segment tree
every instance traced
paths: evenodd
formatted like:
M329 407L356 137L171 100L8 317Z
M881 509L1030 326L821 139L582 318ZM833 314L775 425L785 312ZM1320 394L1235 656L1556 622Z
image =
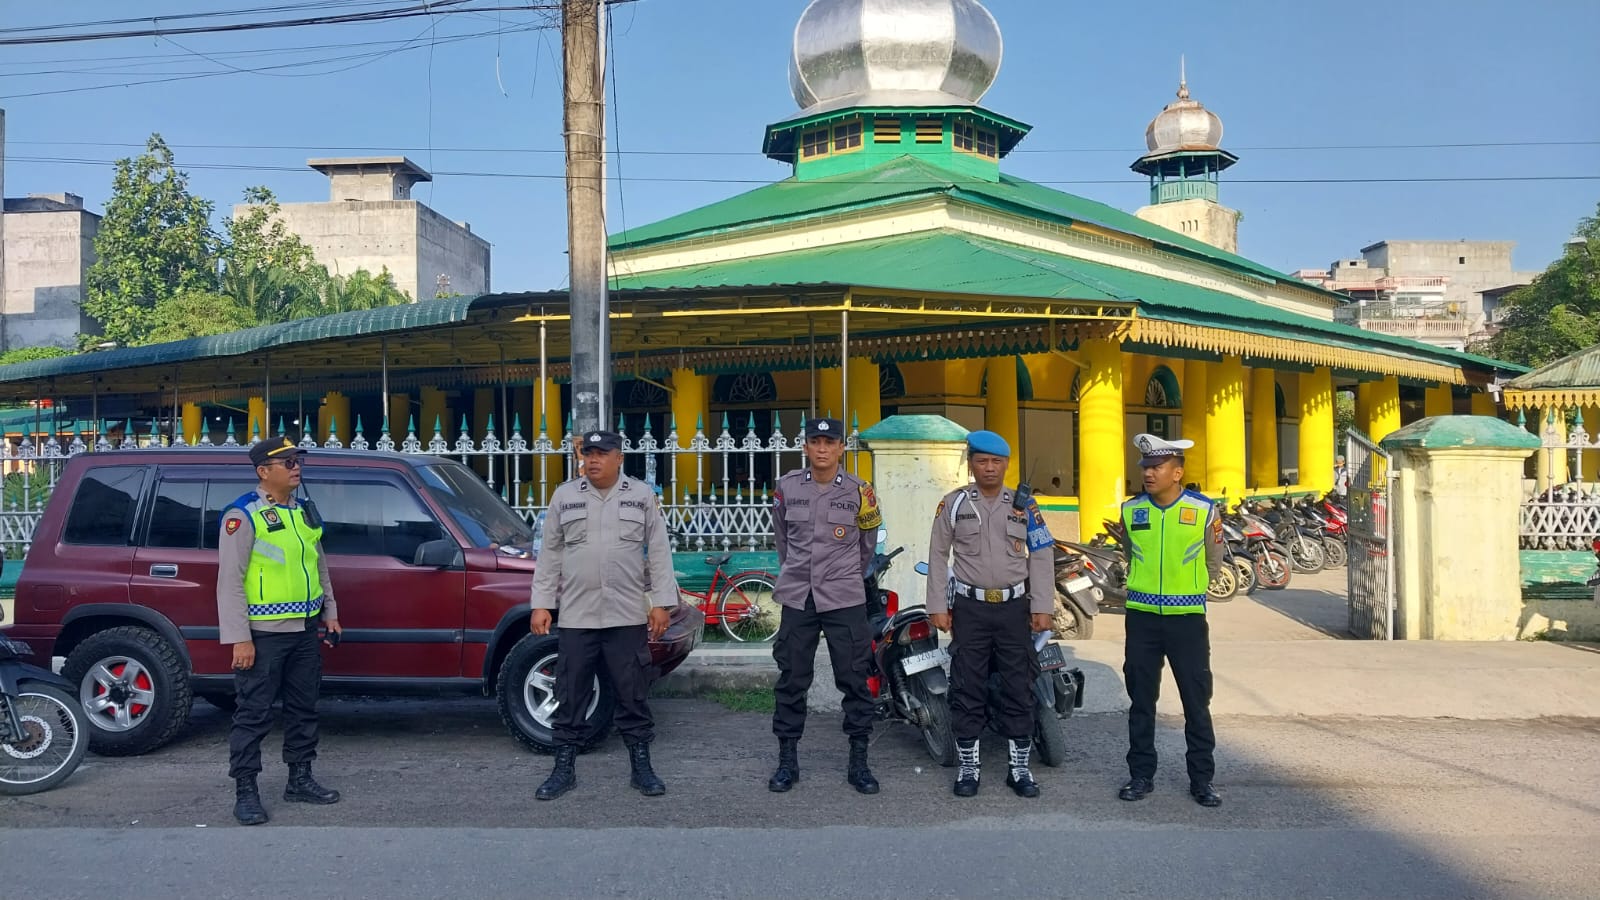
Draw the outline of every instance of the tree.
M160 343L202 336L226 333L255 326L259 323L252 310L228 295L204 291L188 291L163 301L149 317L143 343Z
M1512 292L1504 299L1507 309L1502 330L1489 340L1473 347L1475 352L1535 368L1600 342L1600 204L1595 215L1580 220L1574 240L1567 245L1564 253L1529 285Z
M0 354L0 365L8 365L58 357L62 356L73 355L74 351L54 346L39 346L35 347L16 348Z
M103 339L130 345L143 343L157 305L183 292L215 289L220 241L210 223L213 204L190 193L187 175L175 167L172 153L159 134L151 134L143 155L117 160L112 191L95 240L96 261L86 272L87 295L83 310L100 323L101 337L84 336L83 343L91 344Z

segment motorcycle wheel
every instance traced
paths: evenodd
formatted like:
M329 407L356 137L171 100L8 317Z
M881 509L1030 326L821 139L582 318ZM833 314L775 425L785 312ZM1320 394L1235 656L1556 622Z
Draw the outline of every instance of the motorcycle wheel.
M53 788L69 777L82 761L88 746L87 722L76 700L66 692L51 685L30 684L6 702L12 702L26 734L21 740L0 745L0 794L15 796L34 794Z
M1326 557L1320 540L1314 540L1304 535L1298 535L1287 544L1294 573L1311 574L1322 570Z
M1347 548L1339 538L1329 537L1324 539L1323 544L1326 556L1326 568L1341 568L1347 564Z
M1232 566L1224 566L1218 572L1216 577L1211 580L1207 590L1210 601L1220 603L1229 601L1237 594L1238 586L1236 572Z
M953 722L947 694L934 694L921 678L913 676L907 679L907 689L922 705L925 710L926 721L919 728L925 749L936 763L944 767L953 767L957 762L956 746L953 734Z
M1047 766L1054 768L1063 764L1066 760L1067 746L1064 720L1058 716L1054 708L1036 700L1035 719L1035 743L1040 761Z
M1254 564L1249 559L1242 557L1233 557L1232 561L1236 571L1239 592L1247 595L1253 594L1258 586Z
M1055 608L1052 627L1056 637L1063 640L1087 640L1092 638L1094 629L1094 618L1082 615L1074 604L1058 591L1055 601Z
M1288 560L1275 552L1265 551L1258 555L1256 562L1256 572L1258 584L1271 590L1284 589L1289 583L1292 573Z

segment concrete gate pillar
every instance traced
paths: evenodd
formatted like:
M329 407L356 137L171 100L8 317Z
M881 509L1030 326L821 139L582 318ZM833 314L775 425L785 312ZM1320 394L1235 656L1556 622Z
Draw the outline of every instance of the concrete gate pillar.
M966 429L944 417L933 415L896 415L862 431L859 438L872 450L875 479L874 484L887 533L885 553L903 545L905 552L896 559L883 581L883 587L898 593L902 607L924 603L926 578L915 573L915 563L926 560L933 517L943 495L969 482L965 460Z
M1522 607L1518 531L1524 461L1539 447L1539 438L1497 419L1479 415L1427 418L1395 431L1380 443L1391 455L1397 478L1390 514L1395 539L1396 639L1479 640L1515 640Z

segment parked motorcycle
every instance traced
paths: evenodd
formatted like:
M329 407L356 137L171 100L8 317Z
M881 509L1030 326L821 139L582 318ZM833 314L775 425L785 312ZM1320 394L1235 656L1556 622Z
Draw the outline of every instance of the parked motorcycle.
M1254 561L1256 568L1256 580L1259 586L1272 590L1282 589L1288 585L1292 575L1292 567L1287 549L1277 540L1270 523L1246 511L1241 507L1240 511L1224 514L1223 520L1225 528L1231 526L1241 534L1244 544L1243 553Z
M1270 524L1273 532L1286 549L1294 571L1303 574L1312 574L1323 570L1326 558L1321 535L1313 533L1299 517L1286 496L1281 504L1266 500L1260 500L1251 505L1252 511Z
M882 589L879 585L893 558L903 552L903 546L888 554L876 553L864 576L869 608L871 670L867 682L875 701L877 718L899 720L917 728L930 757L944 767L956 764L956 751L948 696L949 684L945 668L951 658L948 650L939 646L938 637L925 608L919 605L900 610L897 592ZM918 570L925 573L927 565L918 563Z
M42 792L63 783L81 763L88 746L87 721L68 681L25 661L32 655L29 645L0 636L0 794L16 796Z
M1062 552L1058 548L1055 563L1055 610L1053 620L1054 632L1066 640L1087 640L1093 637L1094 623L1104 591L1096 585L1094 579L1089 575L1085 558L1077 554Z

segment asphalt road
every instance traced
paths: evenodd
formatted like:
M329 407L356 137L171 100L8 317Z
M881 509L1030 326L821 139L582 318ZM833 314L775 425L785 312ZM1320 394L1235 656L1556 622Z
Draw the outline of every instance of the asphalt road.
M802 749L802 783L788 796L765 791L773 746L765 715L730 712L707 700L657 700L657 768L670 787L665 798L643 799L626 786L626 756L615 737L579 761L579 788L552 804L531 799L551 760L523 751L504 732L488 700L327 700L319 777L347 795L336 807L289 805L277 799L284 773L272 737L263 782L273 823L249 830L232 825L223 714L197 703L195 721L176 744L143 758L89 760L64 786L39 797L0 799L0 863L9 896L24 897L317 897L564 896L823 897L990 896L1329 897L1587 897L1600 877L1593 836L1600 834L1600 720L1483 721L1225 718L1219 721L1219 810L1203 810L1184 795L1179 722L1163 721L1159 739L1165 765L1154 796L1136 805L1118 801L1124 721L1117 715L1080 716L1068 723L1077 751L1062 769L1036 768L1045 796L1026 802L1003 788L1000 741L987 742L984 792L970 801L949 796L950 772L930 765L909 729L891 725L879 731L872 751L883 794L859 797L843 783L844 744L836 715L816 715Z

